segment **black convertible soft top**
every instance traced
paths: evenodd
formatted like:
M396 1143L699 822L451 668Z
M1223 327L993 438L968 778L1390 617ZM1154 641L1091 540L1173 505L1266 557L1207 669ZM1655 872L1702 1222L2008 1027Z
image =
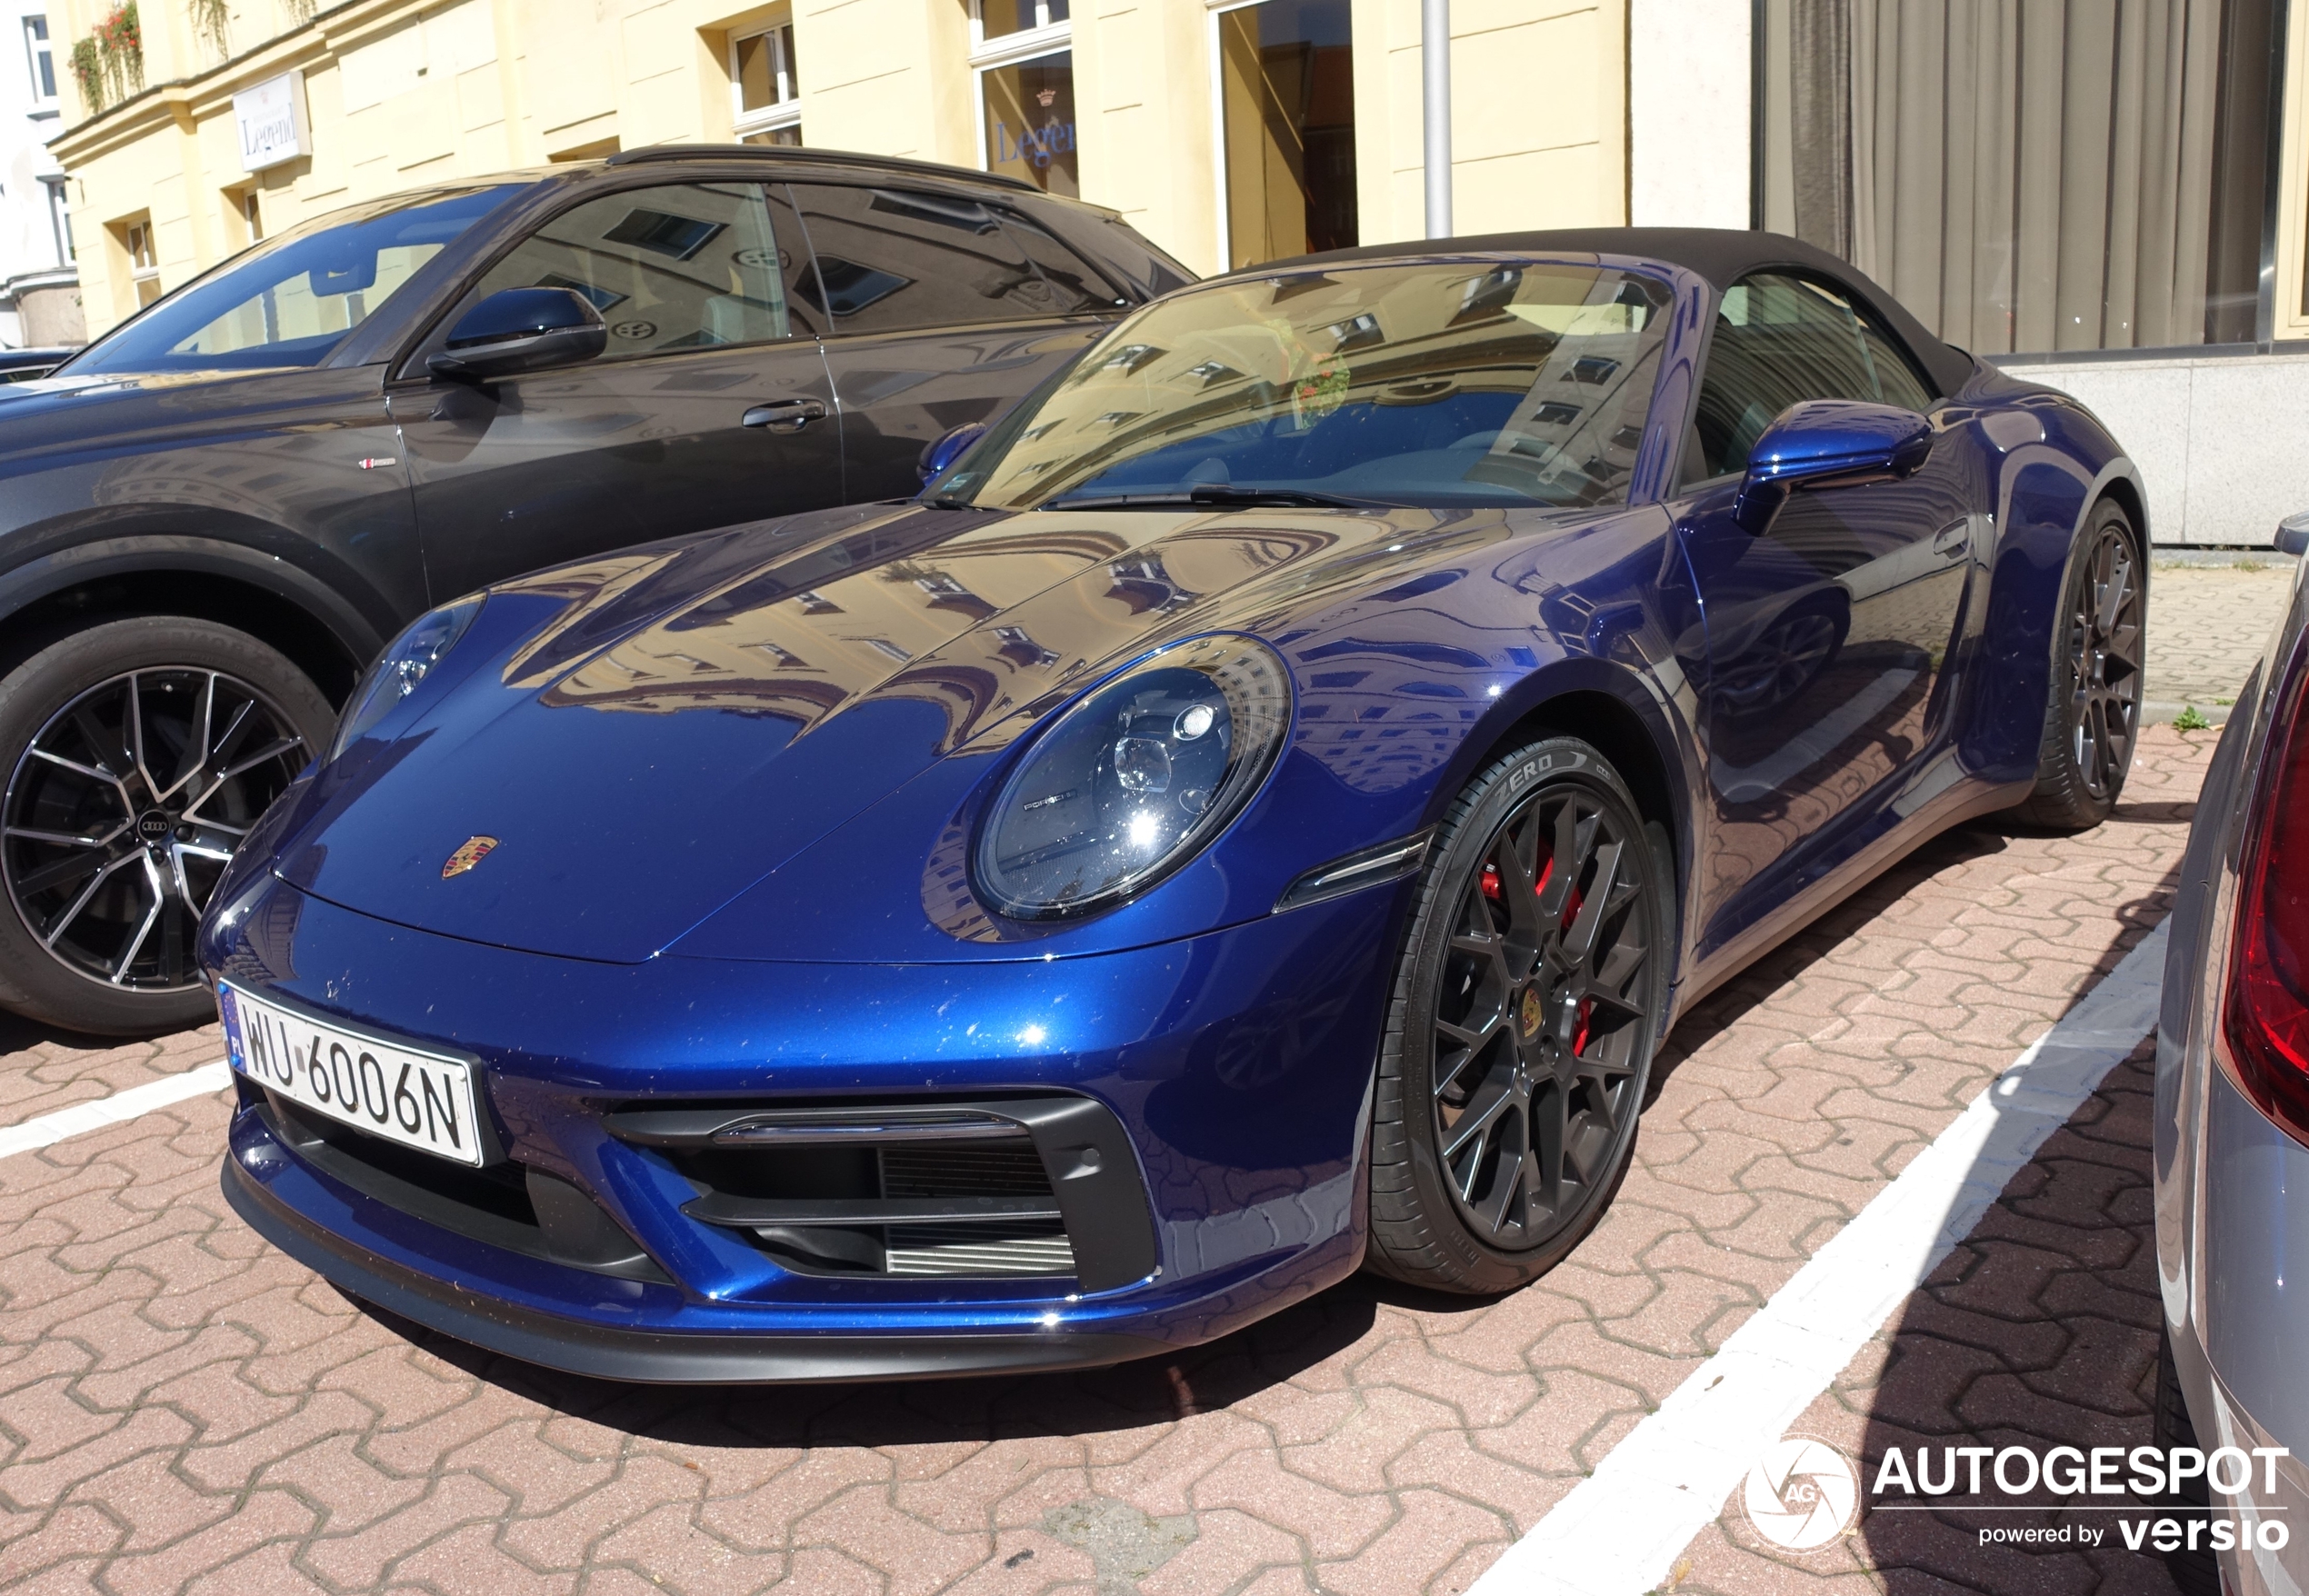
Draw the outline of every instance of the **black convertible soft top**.
M1599 227L1512 233L1373 244L1267 263L1227 275L1257 276L1277 269L1348 261L1401 259L1467 252L1519 254L1614 254L1651 259L1692 270L1719 293L1745 274L1761 269L1787 268L1840 284L1884 321L1913 351L1944 394L1954 394L1974 375L1974 357L1934 337L1891 294L1845 262L1796 238L1761 230L1647 227Z

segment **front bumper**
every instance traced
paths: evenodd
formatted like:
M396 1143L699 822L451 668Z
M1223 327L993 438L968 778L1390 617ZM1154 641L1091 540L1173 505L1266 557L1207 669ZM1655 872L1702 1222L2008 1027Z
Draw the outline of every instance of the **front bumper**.
M692 1333L642 1330L543 1312L377 1255L295 1207L270 1185L247 1174L236 1158L227 1158L223 1167L223 1192L235 1212L269 1242L356 1298L476 1346L575 1374L640 1382L799 1382L964 1376L1109 1364L1163 1352L1166 1342L1139 1336L1070 1331L1065 1333L785 1335Z
M354 1179L245 1080L223 1183L234 1206L270 1240L355 1295L475 1344L579 1373L645 1381L790 1381L950 1374L1107 1363L1217 1337L1353 1272L1364 1243L1360 1160L1391 948L1392 886L1165 946L1089 958L931 966L795 965L664 957L629 967L546 958L410 931L266 881L205 929L202 960L213 976L325 1018L473 1057L499 1145L535 1190L575 1188L611 1220L633 1258L584 1262L447 1222L383 1178ZM781 1110L818 1103L940 1104L1007 1096L1094 1102L1133 1184L1132 1205L1154 1268L1119 1284L1053 1274L927 1278L815 1272L695 1213L704 1188L662 1151L608 1132L605 1116L693 1104Z

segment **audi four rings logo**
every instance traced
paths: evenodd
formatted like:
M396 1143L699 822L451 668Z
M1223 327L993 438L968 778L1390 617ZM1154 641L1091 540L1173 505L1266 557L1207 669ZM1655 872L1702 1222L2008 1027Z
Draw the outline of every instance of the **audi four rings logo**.
M499 845L499 840L492 836L477 834L469 838L450 854L442 867L441 875L445 881L470 871Z

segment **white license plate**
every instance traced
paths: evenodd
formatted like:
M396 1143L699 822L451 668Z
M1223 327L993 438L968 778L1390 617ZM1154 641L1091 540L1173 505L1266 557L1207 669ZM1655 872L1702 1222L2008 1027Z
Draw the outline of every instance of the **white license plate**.
M483 1164L472 1064L465 1061L432 1054L309 1020L220 982L218 992L230 1064L235 1071L305 1108L394 1142L475 1167Z

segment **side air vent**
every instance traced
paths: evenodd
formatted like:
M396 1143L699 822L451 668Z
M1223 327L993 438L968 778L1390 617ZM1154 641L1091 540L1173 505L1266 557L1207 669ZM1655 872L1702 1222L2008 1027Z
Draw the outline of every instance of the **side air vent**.
M1127 1136L1109 1111L1090 1098L1055 1097L965 1102L661 1107L635 1105L605 1115L605 1128L622 1140L657 1150L697 1191L682 1211L697 1222L741 1232L784 1267L800 1273L972 1278L1073 1277L1084 1291L1104 1291L1145 1278L1156 1262L1151 1217Z

